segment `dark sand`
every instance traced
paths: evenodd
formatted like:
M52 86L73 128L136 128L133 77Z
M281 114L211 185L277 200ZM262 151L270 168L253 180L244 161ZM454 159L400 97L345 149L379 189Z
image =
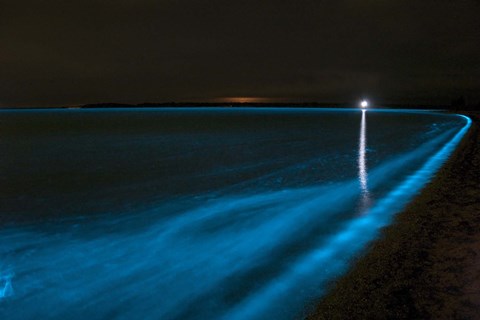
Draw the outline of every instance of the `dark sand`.
M480 319L480 127L480 114L470 113L473 123L471 128L447 163L443 167L432 181L412 203L396 219L392 225L383 230L382 237L372 245L367 254L356 261L353 269L345 276L332 285L332 290L314 309L307 319Z

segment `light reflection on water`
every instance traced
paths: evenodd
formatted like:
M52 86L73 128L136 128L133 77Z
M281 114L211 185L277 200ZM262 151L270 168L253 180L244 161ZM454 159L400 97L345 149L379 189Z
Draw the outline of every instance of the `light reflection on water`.
M260 319L269 318L288 319L299 313L309 300L321 295L327 282L345 271L351 258L360 252L410 199L428 180L452 151L470 125L470 119L460 130L452 129L440 133L434 138L371 169L367 177L366 152L366 112L362 112L358 152L358 178L334 183L272 191L227 195L203 201L172 216L153 222L142 228L134 228L132 223L153 212L138 212L133 216L120 219L110 215L105 221L78 220L70 224L22 227L9 226L0 230L0 315L2 319L49 318L92 319L182 319L189 318ZM421 160L423 164L374 203L367 201L372 190L383 188L385 182L394 178L405 164ZM360 199L363 204L364 215L353 217L350 211ZM107 232L120 224L133 226L131 232Z
M366 155L367 145L367 131L366 114L366 110L363 108L362 113L359 139L358 161L359 179L361 193L361 207L360 205L362 211L366 210L370 204L370 199L368 187L367 157Z

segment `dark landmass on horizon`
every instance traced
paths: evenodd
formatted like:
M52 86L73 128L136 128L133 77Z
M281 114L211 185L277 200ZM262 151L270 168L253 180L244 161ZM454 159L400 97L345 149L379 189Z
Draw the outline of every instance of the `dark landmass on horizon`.
M117 108L157 108L180 107L262 107L266 108L270 107L285 108L291 107L314 108L358 108L358 103L347 102L341 103L311 102L286 102L282 101L278 102L273 101L269 102L231 102L227 101L221 102L173 102L159 102L161 103L147 102L138 104L118 103L95 103L76 106L40 107L11 108L7 107L0 107L0 109L70 109ZM389 109L416 109L439 110L437 109L456 111L476 111L480 110L480 103L476 105L467 105L462 97L453 101L448 105L424 104L397 104L393 103L375 104L369 109L378 109L382 108Z

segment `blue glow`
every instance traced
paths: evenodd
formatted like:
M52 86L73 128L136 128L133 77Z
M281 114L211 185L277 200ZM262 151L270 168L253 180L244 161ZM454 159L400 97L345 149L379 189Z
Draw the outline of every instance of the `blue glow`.
M5 274L0 274L0 300L11 296L14 294L11 282L11 280L13 276L10 272Z
M129 216L93 221L79 219L69 223L6 227L0 230L0 319L46 318L53 319L115 318L122 319L186 319L190 318L213 319L290 319L300 312L309 300L322 295L326 283L346 271L352 258L359 254L425 184L448 157L472 124L467 116L461 129L449 129L436 133L433 138L375 166L370 163L367 171L367 114L362 110L358 142L353 151L351 162L356 162L358 176L340 181L323 182L305 187L262 192L255 190L238 194L218 195L196 201L185 209L181 207L177 212L140 228L133 228L135 222L167 209L161 207ZM389 180L397 181L381 197L375 198ZM128 232L115 230L118 224L132 226ZM405 174L403 168L408 163L420 163ZM361 202L361 215L354 215L351 211Z
M388 224L395 213L401 210L404 206L425 184L448 157L471 125L471 118L460 115L467 120L466 125L416 172L403 181L400 185L381 200L362 217L354 220L348 224L339 232L326 241L319 243L318 249L305 256L281 277L284 281L273 283L251 297L233 313L229 313L225 318L232 319L244 319L268 317L282 317L283 311L278 306L285 299L291 299L292 292L299 292L314 281L319 286L332 278L344 272L348 265L349 257L359 251L376 236L380 228ZM310 274L306 283L305 274ZM322 275L318 275L319 270L322 270Z

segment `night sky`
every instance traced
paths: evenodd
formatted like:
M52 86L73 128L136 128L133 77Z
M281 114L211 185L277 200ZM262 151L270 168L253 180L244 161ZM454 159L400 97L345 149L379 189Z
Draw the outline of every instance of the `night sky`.
M75 105L102 102L132 103L178 101L220 101L237 97L258 97L262 100L292 101L347 102L366 96L379 103L404 103L449 104L451 100L463 95L471 105L480 102L480 0L351 0L313 1L255 0L230 1L206 0L0 0L0 107L11 107Z

